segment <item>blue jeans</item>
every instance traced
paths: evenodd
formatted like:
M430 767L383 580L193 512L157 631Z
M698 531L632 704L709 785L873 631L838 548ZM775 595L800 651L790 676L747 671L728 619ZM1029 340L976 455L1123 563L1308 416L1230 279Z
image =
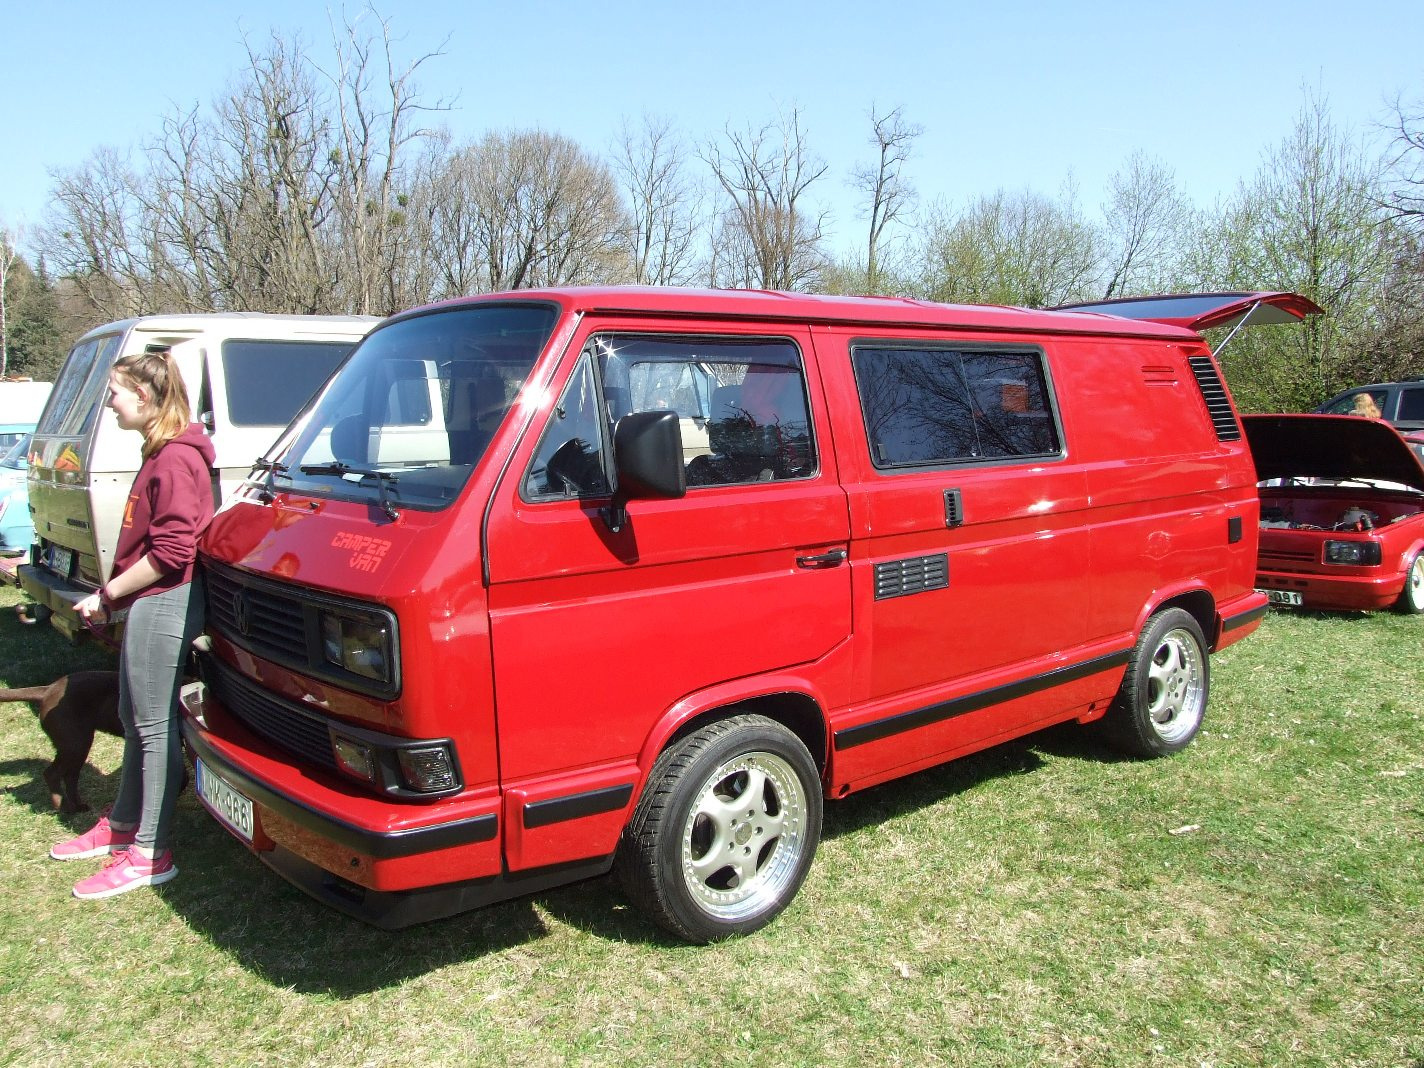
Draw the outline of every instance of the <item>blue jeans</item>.
M126 733L118 791L110 813L111 823L136 827L136 845L157 852L168 848L173 814L184 768L178 721L178 701L186 659L192 642L203 629L205 604L200 580L136 600L129 610L121 649L118 715Z

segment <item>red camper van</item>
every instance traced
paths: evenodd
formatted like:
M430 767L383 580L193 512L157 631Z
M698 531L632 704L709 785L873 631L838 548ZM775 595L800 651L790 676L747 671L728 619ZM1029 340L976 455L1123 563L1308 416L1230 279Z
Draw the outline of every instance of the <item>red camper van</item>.
M1267 606L1254 584L1259 514L1255 470L1218 366L1194 325L1300 317L1317 309L1291 294L1227 294L1074 313L778 293L595 288L506 292L401 313L376 328L215 518L202 547L210 619L201 686L190 691L184 728L205 805L272 868L324 902L392 928L615 869L629 896L675 934L699 942L757 929L787 907L817 849L824 801L1059 723L1099 721L1114 741L1142 757L1179 751L1197 732L1208 700L1208 656L1253 631Z

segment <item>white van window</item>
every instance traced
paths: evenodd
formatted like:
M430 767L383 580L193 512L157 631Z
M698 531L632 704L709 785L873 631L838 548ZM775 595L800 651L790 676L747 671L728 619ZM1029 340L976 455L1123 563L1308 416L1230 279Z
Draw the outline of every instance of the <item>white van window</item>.
M447 506L459 494L519 394L557 319L554 306L532 302L493 302L403 317L376 329L350 355L309 412L284 434L269 454L274 485L292 485L308 493L403 507L431 509Z
M355 342L327 342L229 339L222 344L221 356L227 391L228 420L234 426L286 426L354 348Z
M1035 350L970 350L865 344L852 348L852 358L873 464L882 468L1059 455L1058 429L1049 404L1042 355Z
M85 341L72 350L63 367L37 431L42 435L81 436L91 428L102 406L110 368L115 358L122 335L107 335Z

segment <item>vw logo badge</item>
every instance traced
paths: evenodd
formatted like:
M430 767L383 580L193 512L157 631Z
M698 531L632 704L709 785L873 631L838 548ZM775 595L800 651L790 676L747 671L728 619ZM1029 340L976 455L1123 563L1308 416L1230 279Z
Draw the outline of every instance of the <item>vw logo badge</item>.
M248 602L246 592L238 590L233 597L233 616L236 629L244 637L248 637L250 623Z

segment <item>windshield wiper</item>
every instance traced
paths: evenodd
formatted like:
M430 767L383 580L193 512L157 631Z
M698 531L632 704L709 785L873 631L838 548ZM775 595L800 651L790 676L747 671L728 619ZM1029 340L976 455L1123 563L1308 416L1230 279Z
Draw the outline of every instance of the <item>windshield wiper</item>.
M388 496L388 489L398 485L398 476L388 471L384 471L373 468L351 465L339 460L326 463L301 465L299 469L303 474L318 475L337 475L345 479L351 476L356 476L356 481L366 478L376 479L380 508L392 520L399 519L399 513Z
M274 484L275 476L279 474L286 476L288 472L287 466L281 462L260 457L254 463L254 468L261 470L265 473L265 478L262 486L260 499L262 503L270 503L275 499Z

